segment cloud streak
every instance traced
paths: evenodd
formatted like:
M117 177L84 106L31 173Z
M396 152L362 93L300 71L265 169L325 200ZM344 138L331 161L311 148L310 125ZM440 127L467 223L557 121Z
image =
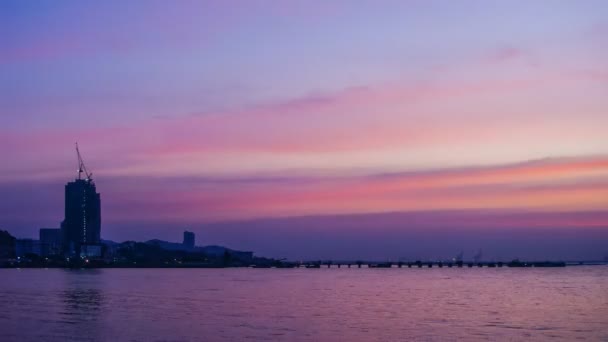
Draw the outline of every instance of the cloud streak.
M281 165L336 168L332 163L318 161L324 156L336 156L335 161L349 154L378 153L385 151L423 151L427 153L458 147L469 149L462 156L463 161L475 162L475 153L486 148L507 148L519 154L516 158L535 157L524 153L523 145L536 143L545 154L572 140L578 143L565 146L583 154L608 152L598 145L604 133L601 127L607 118L601 116L602 104L593 105L585 104L584 121L569 115L569 108L558 103L504 108L497 107L508 93L526 96L557 84L592 84L605 81L605 75L597 72L578 72L571 74L549 73L515 80L495 79L474 82L444 83L397 84L372 87L351 87L339 92L308 96L235 110L157 120L153 119L117 125L96 127L35 129L27 131L3 131L0 137L0 151L6 156L20 157L21 165L4 164L0 169L0 174L8 178L16 174L27 176L28 163L37 170L67 162L66 158L57 158L56 150L65 150L77 140L84 140L100 171L148 174L184 173L183 169L191 169L193 173L200 173L208 165L219 165L219 170L228 171L239 157L243 165L253 165L256 160L270 159L267 167L257 162L257 167L275 169ZM294 159L301 158L297 165L290 165Z
M104 189L104 198L108 220L141 220L143 216L151 220L200 221L226 220L243 218L344 213L365 213L397 211L488 209L563 211L605 210L608 197L608 158L604 157L586 158L560 158L486 167L473 167L348 176L327 176L318 173L280 176L214 177L122 177L99 179L99 186Z

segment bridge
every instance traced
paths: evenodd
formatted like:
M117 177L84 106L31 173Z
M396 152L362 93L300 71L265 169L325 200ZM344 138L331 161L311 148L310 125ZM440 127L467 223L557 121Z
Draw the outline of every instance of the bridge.
M520 268L524 267L566 267L566 262L553 262L549 261L539 262L524 262L516 260L509 262L492 262L486 261L482 262L464 261L434 261L394 262L349 261L311 261L291 264L290 266L300 268L390 268L478 268L491 268L514 267Z

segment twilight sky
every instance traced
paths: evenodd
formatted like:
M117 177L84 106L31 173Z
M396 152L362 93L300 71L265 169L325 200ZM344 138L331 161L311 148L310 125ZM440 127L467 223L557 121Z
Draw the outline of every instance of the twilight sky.
M185 226L197 233L200 244L217 243L255 251L263 255L294 258L434 258L482 249L491 257L602 258L608 251L608 1L176 1L11 1L0 1L0 227L19 237L34 237L40 227L57 227L63 216L63 185L75 176L74 142L78 141L102 196L102 237L115 240L161 238L178 241Z

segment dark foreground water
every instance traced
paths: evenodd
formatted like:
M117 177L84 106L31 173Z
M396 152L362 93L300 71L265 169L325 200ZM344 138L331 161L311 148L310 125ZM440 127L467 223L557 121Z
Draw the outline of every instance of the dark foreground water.
M544 340L552 338L566 341L581 340L608 341L608 266L590 266L553 269L228 269L114 269L92 270L28 269L0 269L0 341L231 341L250 340L317 341L483 340Z

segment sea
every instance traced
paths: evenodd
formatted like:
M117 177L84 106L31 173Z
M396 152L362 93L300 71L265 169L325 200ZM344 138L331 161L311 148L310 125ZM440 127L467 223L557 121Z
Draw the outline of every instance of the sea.
M608 266L570 266L563 268L414 268L370 269L366 268L274 269L227 268L219 269L0 269L0 341L462 341L538 341L551 340L574 341L608 341Z

